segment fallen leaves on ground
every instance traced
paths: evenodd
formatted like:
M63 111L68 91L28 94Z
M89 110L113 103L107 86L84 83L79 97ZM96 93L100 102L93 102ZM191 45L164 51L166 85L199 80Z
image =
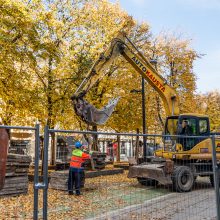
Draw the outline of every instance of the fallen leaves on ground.
M86 215L91 216L97 209L109 207L114 202L108 198L112 197L114 201L114 195L113 190L122 189L125 185L129 186L133 184L137 184L136 179L127 179L127 172L123 173L125 174L120 174L108 176L101 176L99 177L86 179L85 189L84 187L82 190L83 195L78 197L74 195L72 196L68 195L67 191L63 191L48 189L48 218L53 220L58 219L84 219ZM1 219L33 219L33 211L34 195L33 184L30 182L29 187L28 194L14 197L8 197L0 198L0 207ZM43 190L39 190L39 217L42 218L43 198ZM120 199L115 203L123 203ZM105 201L110 203L104 203L99 201ZM106 168L110 170L110 167Z

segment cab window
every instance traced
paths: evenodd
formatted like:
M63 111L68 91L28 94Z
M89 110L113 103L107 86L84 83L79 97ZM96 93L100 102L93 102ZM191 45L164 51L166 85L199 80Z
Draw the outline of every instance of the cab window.
M189 135L197 135L196 123L196 119L194 118L183 118L180 125L179 124L180 128L179 130L180 130L179 134L180 132L181 134L182 126L181 124L184 122L185 122L186 128L184 134Z
M166 135L175 135L177 134L177 130L178 118L169 118L167 121Z
M189 119L189 126L191 127L192 135L196 135L197 134L196 131L196 119L191 119L193 118Z
M208 123L206 119L200 119L199 122L199 133L202 134L207 133L208 129Z

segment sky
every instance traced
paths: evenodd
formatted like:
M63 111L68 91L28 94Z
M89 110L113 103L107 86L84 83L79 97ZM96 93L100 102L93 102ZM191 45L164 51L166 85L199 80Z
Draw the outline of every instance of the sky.
M191 45L199 54L205 54L202 58L195 61L194 67L194 71L198 79L197 82L197 92L201 93L205 93L210 91L217 90L220 92L220 0L119 0L121 7L140 22L146 22L151 26L151 30L154 35L156 35L165 30L177 33L181 33L186 37L193 40ZM110 2L116 2L116 0L112 0Z

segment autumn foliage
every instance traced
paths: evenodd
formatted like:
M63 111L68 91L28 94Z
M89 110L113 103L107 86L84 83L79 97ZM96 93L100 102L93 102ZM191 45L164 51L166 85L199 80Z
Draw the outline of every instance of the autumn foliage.
M4 124L33 125L37 119L43 125L47 124L52 128L56 127L72 129L86 126L80 122L75 115L69 98L74 92L103 49L119 31L124 30L142 53L149 59L157 59L157 70L178 93L181 103L180 108L181 112L196 112L208 114L212 118L211 125L213 129L217 129L220 125L216 115L219 108L219 95L216 91L205 95L196 94L196 81L197 75L193 69L194 61L201 56L191 46L191 41L178 34L162 33L158 36L153 36L148 23L139 23L122 10L118 3L113 4L106 0L79 0L75 1L69 0L38 1L16 0L0 0L0 20L1 24L0 33L0 114ZM124 60L119 57L113 64L103 79L97 83L87 96L88 100L92 102L97 108L101 108L112 97L120 96L121 98L111 118L102 129L113 129L117 131L134 131L142 126L141 103L141 95L137 93L131 93L132 89L141 90L141 76ZM162 101L156 92L146 82L146 102L147 128L150 133L162 130L165 114ZM201 103L205 108L197 108Z

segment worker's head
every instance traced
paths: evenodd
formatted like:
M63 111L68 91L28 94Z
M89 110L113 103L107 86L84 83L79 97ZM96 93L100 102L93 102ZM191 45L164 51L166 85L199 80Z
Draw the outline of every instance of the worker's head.
M186 127L188 125L188 121L187 120L183 120L182 123L182 127Z
M81 142L80 141L76 141L78 142L75 142L75 147L77 148L81 148L82 146Z

